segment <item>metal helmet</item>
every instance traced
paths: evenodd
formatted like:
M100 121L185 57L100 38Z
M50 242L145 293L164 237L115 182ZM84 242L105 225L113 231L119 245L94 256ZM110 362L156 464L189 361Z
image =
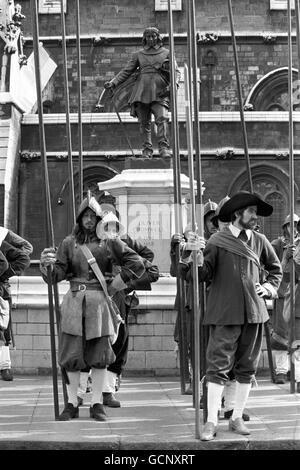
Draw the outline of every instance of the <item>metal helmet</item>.
M284 228L284 226L290 223L290 213L285 219L282 225L282 228ZM294 213L294 223L299 223L300 219L298 215Z
M218 206L217 203L214 202L209 199L207 203L204 204L204 219L209 213L214 212L215 212Z
M217 206L215 213L211 220L214 225L214 226L218 228L218 216L220 211L222 207L230 198L228 195L221 199L221 200Z

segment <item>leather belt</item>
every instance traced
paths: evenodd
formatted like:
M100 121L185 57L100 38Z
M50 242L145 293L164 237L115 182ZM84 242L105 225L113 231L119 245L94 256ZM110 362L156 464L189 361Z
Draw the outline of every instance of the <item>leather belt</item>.
M70 286L71 291L73 292L89 290L98 290L96 291L102 290L100 284L95 285L91 284L77 283L71 283Z

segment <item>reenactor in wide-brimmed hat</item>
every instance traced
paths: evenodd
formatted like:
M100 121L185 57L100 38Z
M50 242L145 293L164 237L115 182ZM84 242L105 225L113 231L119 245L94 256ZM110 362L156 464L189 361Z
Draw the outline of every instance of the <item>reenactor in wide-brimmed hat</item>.
M211 283L203 323L210 326L210 331L206 359L206 378L208 385L208 417L200 439L207 441L214 439L217 431L218 415L224 386L228 380L228 375L232 368L236 379L235 405L229 423L229 429L239 434L246 435L251 434L241 417L249 395L252 380L257 368L262 342L264 322L269 318L264 298L275 298L282 278L281 264L271 244L264 235L255 231L258 216L266 217L272 214L273 208L254 193L242 191L232 196L222 207L219 214L220 221L230 223L227 227L211 236L206 245L204 239L191 233L188 241L189 247L199 249L197 260L199 268L199 281ZM181 269L184 278L191 269L191 263L184 263L184 253ZM263 265L268 274L263 281L261 274Z

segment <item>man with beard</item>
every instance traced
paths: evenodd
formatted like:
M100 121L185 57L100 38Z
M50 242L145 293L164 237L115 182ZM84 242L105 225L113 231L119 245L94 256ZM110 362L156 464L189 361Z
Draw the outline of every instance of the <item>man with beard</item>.
M91 374L93 387L90 411L90 417L98 421L107 421L102 396L107 373L107 367L114 362L115 358L112 348L112 344L117 335L116 327L111 306L102 286L96 273L98 266L103 276L112 273L113 263L120 265L120 271L109 284L107 289L110 297L117 292L127 288L127 284L130 280L140 278L145 270L142 258L118 238L101 240L97 235L96 228L103 216L100 206L94 198L85 198L79 208L73 233L64 239L56 252L53 248L47 248L42 252L40 268L44 279L47 283L46 267L51 265L53 281L58 282L67 279L70 283L70 288L64 297L61 307L61 328L59 342L59 363L67 373L69 383L67 385L68 403L59 417L59 421L67 421L79 417L79 411L77 397L77 393L80 377L80 371L88 367L92 370ZM90 254L86 255L88 247Z
M263 324L269 318L264 298L275 298L282 278L281 265L272 246L265 236L255 231L258 216L270 216L274 209L254 193L242 191L231 197L220 210L219 219L223 222L230 222L229 226L213 235L205 245L204 239L191 233L188 241L189 249L195 249L199 251L197 258L199 269L199 280L203 282L211 281L203 323L210 326L210 331L206 357L207 364L206 375L208 386L208 417L200 439L207 441L214 439L217 431L218 413L221 403L221 398L229 373L233 369L236 382L235 406L229 422L229 430L244 435L251 434L242 417L251 387L251 382L258 366L263 334ZM191 252L187 252L182 261L181 269L184 276L191 268L190 263L184 263L184 258L188 260ZM262 268L268 272L262 284Z

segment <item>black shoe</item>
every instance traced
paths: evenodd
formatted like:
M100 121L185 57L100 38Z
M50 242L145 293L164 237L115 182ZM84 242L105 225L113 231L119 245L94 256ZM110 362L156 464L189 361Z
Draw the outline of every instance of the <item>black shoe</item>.
M61 421L67 421L79 417L79 410L78 405L76 408L72 403L68 403L61 414L60 414L58 419Z
M90 407L90 417L93 418L98 421L106 421L107 416L106 415L103 405L99 403L97 403Z
M121 407L120 401L116 400L113 394L114 393L111 393L103 392L103 405L110 407L116 408Z
M92 390L92 380L90 376L89 375L87 382L86 393L90 393Z
M285 384L286 382L286 375L282 373L280 374L276 374L275 377L274 383L277 384Z
M224 411L224 419L230 419L233 413L233 410L228 410L230 411ZM242 417L243 421L248 422L246 421L250 421L250 416L248 414L244 413L243 413Z
M116 392L120 389L121 383L121 375L117 375L115 387L115 392Z
M77 399L78 407L83 405L83 398L78 396L77 395Z
M1 370L1 376L4 381L13 381L13 375L11 371L11 369L5 369Z

